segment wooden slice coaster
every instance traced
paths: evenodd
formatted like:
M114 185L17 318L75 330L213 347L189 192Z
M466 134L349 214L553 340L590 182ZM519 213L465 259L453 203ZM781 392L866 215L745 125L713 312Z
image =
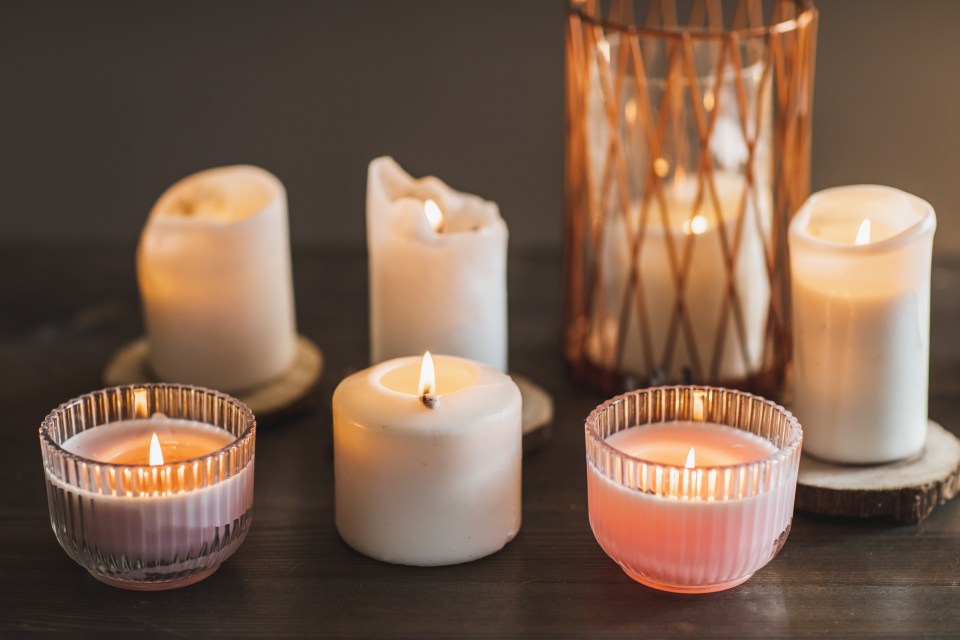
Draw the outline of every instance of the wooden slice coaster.
M795 506L800 510L827 515L860 517L891 516L902 524L915 524L923 520L939 505L953 498L960 490L960 440L937 423L929 421L925 448L918 457L882 465L860 466L832 464L803 455L800 464Z
M541 387L522 375L510 374L512 378L519 388L522 396L522 416L523 448L524 453L528 453L541 447L550 439L552 422L554 413L553 401L550 395Z
M308 338L298 334L294 363L284 375L251 389L230 394L246 404L257 417L259 421L296 408L316 386L323 369L323 355L319 348ZM141 338L120 349L107 364L103 374L105 385L112 386L159 381L150 369L149 344L146 338Z

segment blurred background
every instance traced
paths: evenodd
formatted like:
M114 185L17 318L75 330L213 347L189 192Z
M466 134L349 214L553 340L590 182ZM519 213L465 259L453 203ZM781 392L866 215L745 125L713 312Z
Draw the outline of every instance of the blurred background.
M129 243L132 252L151 205L165 188L184 175L210 166L250 162L274 172L287 185L294 244L363 245L366 168L371 158L389 153L414 175L435 174L456 187L497 201L511 230L512 246L560 247L563 203L563 138L564 0L389 1L134 2L5 0L0 6L0 136L3 206L0 210L0 240L12 241L42 238ZM956 65L960 58L960 2L949 0L821 0L814 109L813 188L868 181L899 187L931 201L938 213L937 252L960 251L960 220L953 209L960 198L960 127L953 120L960 111Z

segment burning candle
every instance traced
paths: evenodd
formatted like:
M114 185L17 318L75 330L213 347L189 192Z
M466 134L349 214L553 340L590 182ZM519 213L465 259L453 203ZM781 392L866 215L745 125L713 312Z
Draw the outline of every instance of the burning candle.
M57 538L68 554L100 580L114 586L140 590L168 589L191 584L211 574L243 542L252 517L255 420L247 407L225 395L199 388L171 385L150 385L107 389L72 400L51 413L41 426L40 437L46 475L51 519Z
M489 366L455 357L428 354L386 361L346 378L337 386L333 398L336 527L344 540L357 551L381 561L420 566L455 564L474 560L498 551L518 533L521 520L521 403L520 391L510 378Z
M150 349L151 368L160 378L232 391L247 390L284 374L294 362L296 333L288 235L286 193L281 181L265 170L250 166L232 166L206 170L183 179L166 191L155 204L143 231L137 256L139 282Z
M611 219L612 230L604 235L604 307L597 305L587 344L589 358L602 367L636 373L654 370L669 362L662 372L669 381L682 381L688 374L695 380L741 380L761 370L770 289L760 225L768 226L771 208L767 191L758 187L757 199L746 198L742 228L738 229L738 218L746 187L742 177L719 171L713 178L717 201L706 183L698 203L698 178L679 175L663 187L665 208L651 195L644 231L644 240L635 265L642 283L642 301L631 305L626 319L619 312L630 283L632 261L626 225L635 233L642 220L639 202L630 207L627 218L616 216ZM677 281L672 265L687 268L683 296L685 323L678 324L671 353L666 351L678 300ZM727 289L730 282L736 287L739 312L731 312ZM728 248L736 260L729 277L724 268ZM623 346L618 344L621 325L626 320ZM644 323L651 340L642 340ZM725 323L719 322L724 309L729 314Z
M807 452L824 459L845 463L882 463L910 456L923 449L927 426L931 254L936 221L933 207L919 198L889 187L862 185L828 189L811 196L792 221L789 231L792 279L794 338L794 410L804 425Z
M586 420L588 500L591 527L600 546L634 580L657 589L685 593L701 593L723 590L742 583L777 554L790 529L799 460L801 436L799 423L783 408L750 394L705 387L669 387L642 390L614 398L596 409Z
M372 362L431 351L468 358L506 372L507 362L506 257L508 230L495 203L455 191L433 176L414 181L392 158L382 157L370 162L367 197L367 234L369 255L371 356Z

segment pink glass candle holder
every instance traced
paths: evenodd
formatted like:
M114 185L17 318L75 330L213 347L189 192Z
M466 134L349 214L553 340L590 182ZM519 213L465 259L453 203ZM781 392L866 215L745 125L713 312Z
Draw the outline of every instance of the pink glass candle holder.
M64 403L45 418L39 431L52 528L66 553L99 580L117 587L139 590L163 590L189 585L210 575L242 544L252 520L256 420L246 405L220 392L178 384L148 384L111 388L84 395Z
M800 423L783 407L751 394L718 388L679 386L632 391L603 403L588 416L585 425L589 516L592 529L600 546L632 579L653 588L680 593L705 593L727 589L743 583L777 554L790 532L802 438Z

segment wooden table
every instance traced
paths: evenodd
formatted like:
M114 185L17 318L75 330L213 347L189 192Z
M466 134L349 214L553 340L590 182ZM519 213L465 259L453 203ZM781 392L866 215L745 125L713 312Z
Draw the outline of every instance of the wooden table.
M519 536L501 552L472 564L428 569L384 565L353 552L339 538L334 526L330 398L337 381L367 361L366 269L363 252L304 247L294 253L299 328L325 350L326 368L314 410L280 423L263 425L258 438L255 519L244 545L212 577L190 588L160 593L130 593L98 583L63 553L50 530L37 435L40 419L58 403L99 386L103 364L118 347L141 335L141 322L131 246L82 247L46 244L0 247L0 405L6 417L0 427L0 637L43 631L161 635L404 637L621 637L696 636L775 637L824 635L957 637L960 633L960 500L939 508L922 525L906 527L883 521L845 521L798 514L783 552L745 584L730 591L704 596L680 596L653 591L629 580L595 543L587 520L582 422L601 397L574 387L560 357L560 258L556 251L515 253L510 265L511 367L545 386L555 397L557 414L551 443L525 460L523 525ZM954 432L960 425L960 259L938 259L935 270L930 415Z

